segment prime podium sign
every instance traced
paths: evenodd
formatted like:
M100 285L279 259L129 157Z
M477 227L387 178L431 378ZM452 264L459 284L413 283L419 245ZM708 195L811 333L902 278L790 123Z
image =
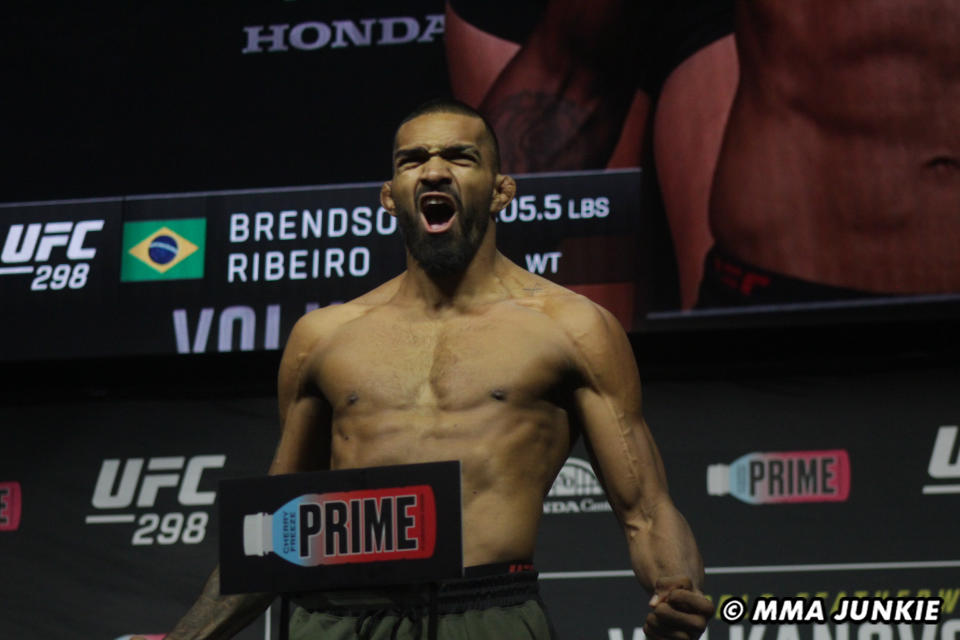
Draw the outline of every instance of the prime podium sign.
M423 582L458 577L462 574L460 463L446 462L318 472L222 481L220 488L221 510L220 548L221 588L223 593L264 592L294 592L346 587L377 586Z

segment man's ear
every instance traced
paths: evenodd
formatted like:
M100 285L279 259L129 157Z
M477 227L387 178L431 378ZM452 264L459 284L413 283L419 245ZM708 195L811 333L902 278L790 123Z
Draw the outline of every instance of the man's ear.
M392 194L392 185L391 181L387 181L382 185L380 193L380 201L385 210L392 216L396 216L396 206Z
M510 176L498 174L495 180L493 196L490 207L490 213L493 217L508 204L514 197L516 193L516 183Z

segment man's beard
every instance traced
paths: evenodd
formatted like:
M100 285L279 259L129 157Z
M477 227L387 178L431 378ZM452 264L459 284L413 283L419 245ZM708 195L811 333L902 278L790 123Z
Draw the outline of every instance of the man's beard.
M419 211L414 212L398 211L399 225L407 247L413 257L429 276L439 278L457 275L464 272L476 253L487 229L490 218L479 211L468 212L461 207L457 219L449 230L441 234L430 234L424 229Z

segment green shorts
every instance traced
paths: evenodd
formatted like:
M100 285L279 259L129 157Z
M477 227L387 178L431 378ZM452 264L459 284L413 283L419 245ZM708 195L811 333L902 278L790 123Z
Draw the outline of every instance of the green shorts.
M435 637L440 640L520 640L524 639L549 640L555 637L538 590L536 571L515 572L445 581L432 591L424 586L393 587L375 590L356 590L309 595L292 598L296 607L290 620L290 640L417 640ZM434 626L431 611L437 616Z

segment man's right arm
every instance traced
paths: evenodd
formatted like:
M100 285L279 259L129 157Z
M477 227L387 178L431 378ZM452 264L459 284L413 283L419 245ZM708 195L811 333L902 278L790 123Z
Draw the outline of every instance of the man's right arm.
M640 18L636 3L625 0L552 0L530 38L506 66L483 100L479 110L491 121L500 141L502 162L505 172L523 172L605 167L617 142L637 87L636 63L639 44L634 32Z
M278 377L278 400L281 426L281 435L269 473L273 475L325 469L329 466L331 409L316 388L307 372L309 355L324 332L323 311L315 311L299 320L288 339L280 365ZM277 594L260 594L220 595L219 567L216 567L207 581L199 598L166 638L170 640L218 640L231 638L258 617L271 603Z

